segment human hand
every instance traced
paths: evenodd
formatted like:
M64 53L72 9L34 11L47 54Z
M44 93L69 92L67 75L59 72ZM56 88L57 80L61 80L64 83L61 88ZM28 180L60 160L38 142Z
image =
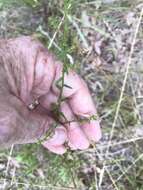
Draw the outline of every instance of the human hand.
M40 42L30 37L23 36L18 38L6 40L0 40L0 148L8 147L14 144L20 144L36 142L39 139L50 130L54 122L55 118L53 115L53 106L58 102L61 91L57 86L57 82L61 77L63 68L61 63L51 54L48 51ZM101 132L99 122L98 120L87 121L81 124L77 118L89 118L97 113L86 84L73 70L70 70L68 74L65 74L64 81L64 85L62 95L66 100L61 102L60 107L60 111L64 116L63 118L59 118L59 126L54 129L54 136L49 139L47 139L41 144L49 150L58 154L63 154L66 150L65 144L66 142L71 149L85 149L89 147L91 141L98 141L101 137ZM36 100L37 105L32 109L33 103ZM68 121L72 122L65 122L64 118Z

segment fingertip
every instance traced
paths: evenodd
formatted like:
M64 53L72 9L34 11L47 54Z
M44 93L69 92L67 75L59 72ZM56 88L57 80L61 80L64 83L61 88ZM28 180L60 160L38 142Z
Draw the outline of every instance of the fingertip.
M82 142L81 144L81 141L73 142L73 143L72 145L72 141L71 139L68 143L68 147L69 146L71 150L79 150L77 149L82 150L84 150L89 148L89 143L87 140L86 144L84 141L84 143Z
M42 145L47 149L52 152L56 154L62 155L63 154L66 152L66 147L65 149L64 145L56 146L54 146L46 142L45 141Z
M42 145L49 150L54 153L59 154L60 154L60 155L65 153L66 151L66 149L64 145L63 145L67 140L67 135L66 130L65 128L61 126L62 127L58 127L55 129L55 133L53 137L43 142Z
M81 129L80 128L79 126L74 126L74 128L70 127L68 129L68 136L69 142L68 144L72 150L80 149L81 150L87 149L89 146L90 145L88 140Z
M52 137L46 141L53 146L58 146L64 144L67 139L67 133L65 128L61 126L62 127L59 127L55 128L55 132L53 136L54 137Z
M89 140L97 142L101 139L102 136L100 124L98 120L94 121L89 121L91 122L83 125L82 124L82 128L85 134Z

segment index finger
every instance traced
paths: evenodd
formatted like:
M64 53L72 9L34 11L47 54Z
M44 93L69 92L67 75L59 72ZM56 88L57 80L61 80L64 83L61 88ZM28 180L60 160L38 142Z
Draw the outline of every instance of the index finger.
M96 115L97 115L96 109L89 91L87 86L83 79L75 72L72 70L70 70L68 74L65 74L64 78L63 97L68 98L68 102L71 108L75 115L82 117L90 118L91 116ZM82 128L86 135L89 139L90 140L98 141L101 137L101 133L100 126L98 118L96 121L90 121L82 126ZM62 70L63 68L61 64L57 64L56 70L56 74L55 79L53 86L53 91L57 94L61 93L60 92L60 91L56 86L56 81L60 79L62 75Z

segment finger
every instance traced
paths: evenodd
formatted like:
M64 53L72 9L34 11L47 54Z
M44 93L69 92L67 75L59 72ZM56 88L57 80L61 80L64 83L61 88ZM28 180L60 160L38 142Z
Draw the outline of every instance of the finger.
M42 143L42 145L50 151L57 154L62 154L66 152L66 148L65 148L64 144L67 140L67 134L66 130L63 126L55 128L54 128L53 129L54 125L55 121L51 117L47 116L47 108L46 110L43 106L39 105L36 110L37 113L38 111L38 114L44 115L48 118L49 128L49 129L52 133L52 129L51 131L52 127L54 132L54 136L48 139L49 140L44 140Z
M69 71L69 73L67 74L65 74L64 81L65 87L64 85L63 91L63 95L64 97L68 97L69 100L68 101L71 108L75 115L87 117L88 118L94 115L97 115L96 109L95 107L92 99L87 86L83 80L73 71ZM85 126L85 130L84 131L88 138L95 141L99 140L101 137L101 132L100 127L98 119L96 122L88 123L87 125L83 125L82 128ZM60 92L56 85L56 81L62 76L62 67L60 63L58 65L57 63L56 75L55 80L53 86L53 90L58 96Z
M66 152L66 148L65 148L64 144L67 140L67 133L65 128L63 127L59 127L55 129L54 133L55 133L53 137L43 142L42 145L50 151L57 154L64 154ZM41 105L48 110L50 110L51 106L51 104L56 102L57 101L57 97L56 96L51 94L50 92L49 95L42 96L39 100L40 104ZM51 128L52 126L54 122L54 121L52 118L53 121L51 125Z
M55 128L54 132L54 136L48 140L45 142L47 142L51 145L54 146L58 146L64 144L67 139L67 135L66 130L64 127L58 127L56 128Z
M75 120L77 120L74 115L68 104L64 102L61 107L61 110L64 115L68 121L72 121L64 125L67 127L68 133L69 145L71 148L78 149L82 149L80 150L87 149L89 147L89 143L88 140L80 127L78 122Z
M88 91L83 87L83 89L79 89L81 90L75 94L69 101L72 109L74 113L80 116L83 116L89 118L93 116L94 114L97 118L97 113L92 100ZM84 132L88 138L89 140L96 141L96 142L100 140L101 136L101 131L100 124L98 118L96 119L98 120L94 120L88 121L90 122L85 121L85 124L82 124L82 128ZM84 97L83 95L84 93Z
M97 142L101 139L102 134L101 133L100 124L98 120L94 121L91 121L88 123L83 124L82 127L82 128L84 132L88 138L89 140Z
M58 127L55 129L55 133L53 137L48 140L45 141L41 144L46 148L50 150L50 151L55 153L58 154L62 154L66 152L66 148L65 148L64 144L67 140L67 136L66 129L63 127Z
M59 146L53 146L46 144L44 145L42 145L50 151L57 154L61 155L65 153L66 151L66 149L63 145Z
M65 74L64 81L63 94L63 96L69 98L69 102L71 106L72 109L76 115L85 116L90 116L97 113L90 94L88 88L86 84L74 71L70 70L68 74ZM57 86L57 81L61 78L62 74L62 68L61 64L58 64L57 67L56 71L56 75L55 80L53 85L53 89L56 94L59 95L60 91L60 90Z
M76 119L72 111L67 103L63 102L61 106L61 110L60 110L64 116L64 118L61 118L61 122L65 125L67 129L67 133L68 137L69 145L72 149L85 149L89 147L89 144L88 140L81 129L78 122L76 122ZM53 93L49 93L41 99L40 100L43 106L47 107L47 109L50 109L50 105L53 103L57 102L57 95L56 97ZM66 121L65 119L66 117Z

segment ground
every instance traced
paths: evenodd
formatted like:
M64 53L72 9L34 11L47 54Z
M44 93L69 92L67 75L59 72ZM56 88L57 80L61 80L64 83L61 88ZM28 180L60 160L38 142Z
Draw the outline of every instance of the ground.
M58 156L47 151L38 144L15 146L9 150L0 151L0 189L21 190L37 190L41 189L56 190L96 190L143 190L143 106L142 102L143 98L143 68L142 64L143 60L143 18L141 21L141 15L143 12L143 4L141 0L76 0L55 0L51 1L25 0L12 0L8 1L0 0L0 36L5 38L23 35L33 35L40 39L48 48L51 45L51 49L63 61L66 54L68 54L68 60L70 64L74 64L76 69L86 81L89 87L96 105L101 122L103 136L100 142L84 151L69 152L62 156ZM63 14L67 14L66 21L62 20ZM55 33L54 43L51 44L51 40ZM66 29L66 39L62 36ZM61 27L58 26L61 22Z

